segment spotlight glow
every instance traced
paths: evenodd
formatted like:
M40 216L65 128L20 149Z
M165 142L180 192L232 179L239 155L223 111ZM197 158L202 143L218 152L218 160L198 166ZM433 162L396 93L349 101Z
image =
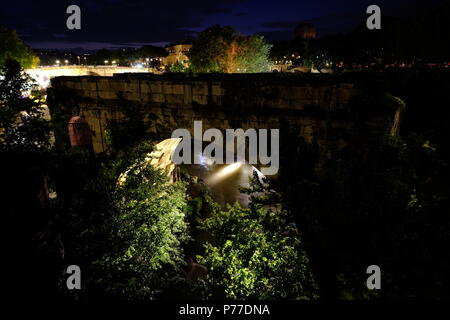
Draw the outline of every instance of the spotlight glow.
M243 163L241 162L235 162L237 163L230 164L226 166L219 171L215 173L208 179L207 183L211 185L213 185L236 171L242 167Z

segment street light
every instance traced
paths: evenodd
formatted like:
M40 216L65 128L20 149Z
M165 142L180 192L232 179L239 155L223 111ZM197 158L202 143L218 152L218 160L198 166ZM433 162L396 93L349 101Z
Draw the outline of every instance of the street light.
M108 60L104 60L104 63L105 65L108 64L109 61Z

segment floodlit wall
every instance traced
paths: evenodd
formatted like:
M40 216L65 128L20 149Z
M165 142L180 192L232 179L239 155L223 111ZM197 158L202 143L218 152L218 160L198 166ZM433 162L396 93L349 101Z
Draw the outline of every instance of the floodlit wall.
M169 138L172 131L178 128L188 128L192 133L195 120L203 120L203 130L210 128L226 129L249 128L291 128L310 143L317 142L322 156L331 157L333 152L346 146L350 138L377 139L383 134L386 126L385 119L378 114L361 121L355 121L351 115L351 100L362 93L354 81L330 75L285 75L269 74L247 75L201 75L197 76L179 75L123 74L112 77L60 77L52 79L52 85L49 89L49 104L53 113L58 115L58 121L64 121L75 115L84 115L92 129L94 150L99 153L106 149L105 138L105 129L110 119L118 119L122 118L121 107L124 103L133 103L143 110L146 121L151 121L151 129L162 139Z

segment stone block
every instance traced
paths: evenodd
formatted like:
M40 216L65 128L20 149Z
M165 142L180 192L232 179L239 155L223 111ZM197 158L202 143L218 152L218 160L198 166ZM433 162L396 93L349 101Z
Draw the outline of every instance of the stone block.
M154 93L152 94L151 95L151 101L153 102L160 103L164 103L165 101L165 95L160 93Z
M173 93L173 87L171 83L169 82L164 82L162 85L162 93L166 95L174 94Z
M182 95L184 94L184 85L180 84L175 84L172 86L173 94Z
M107 80L109 79L99 79L97 82L97 86L98 90L105 91L111 90L110 89L110 81Z
M108 99L113 100L117 99L117 93L109 90L106 91L100 90L98 92L98 97L101 99Z
M124 82L121 81L116 79L112 79L114 80L110 81L110 90L117 92L122 91L122 92L125 91L125 87Z
M297 99L292 99L290 102L290 108L296 110L303 110L309 103L310 102L301 98Z
M192 87L192 93L194 96L203 95L208 95L208 83L206 82L200 82L196 81L198 82L193 82Z
M215 82L212 86L212 95L215 96L223 96L224 94L224 90L221 86L220 84L215 84Z
M180 94L167 94L169 95L165 95L166 99L166 103L170 106L181 107L184 103L184 95Z
M223 96L219 96L213 95L212 98L212 103L214 103L214 104L219 106L223 105Z
M80 81L68 81L66 87L74 89L80 90L82 89L82 85Z
M150 89L152 93L160 93L164 92L162 90L162 83L159 81L152 81L150 84Z
M141 81L139 82L140 84L140 90L141 94L145 94L144 95L148 94L152 92L151 90L150 83L147 81Z
M207 105L208 103L208 99L207 95L193 95L192 101L201 105Z
M132 81L128 81L124 82L124 91L131 92L138 94L140 89L139 86L139 82L138 80L134 80Z

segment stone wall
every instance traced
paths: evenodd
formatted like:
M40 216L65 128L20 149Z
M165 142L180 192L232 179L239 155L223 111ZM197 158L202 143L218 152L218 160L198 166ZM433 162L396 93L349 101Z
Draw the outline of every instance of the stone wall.
M327 75L289 75L269 74L247 75L200 75L194 76L182 75L118 74L111 77L59 77L52 79L51 86L48 90L50 108L53 114L58 114L56 121L60 121L60 128L64 129L64 121L75 115L83 115L91 127L95 152L101 152L106 149L105 138L105 129L110 119L118 119L122 118L121 107L124 103L134 103L140 106L148 119L152 119L150 128L162 139L170 137L172 131L177 128L186 128L192 131L194 120L203 120L203 130L210 128L226 129L249 128L284 128L289 127L305 138L307 142L317 142L323 156L330 157L334 151L346 146L351 135L378 137L382 134L386 124L382 117L375 115L357 121L352 115L352 100L364 93L357 79ZM60 132L56 137L60 142L64 140L64 132Z

